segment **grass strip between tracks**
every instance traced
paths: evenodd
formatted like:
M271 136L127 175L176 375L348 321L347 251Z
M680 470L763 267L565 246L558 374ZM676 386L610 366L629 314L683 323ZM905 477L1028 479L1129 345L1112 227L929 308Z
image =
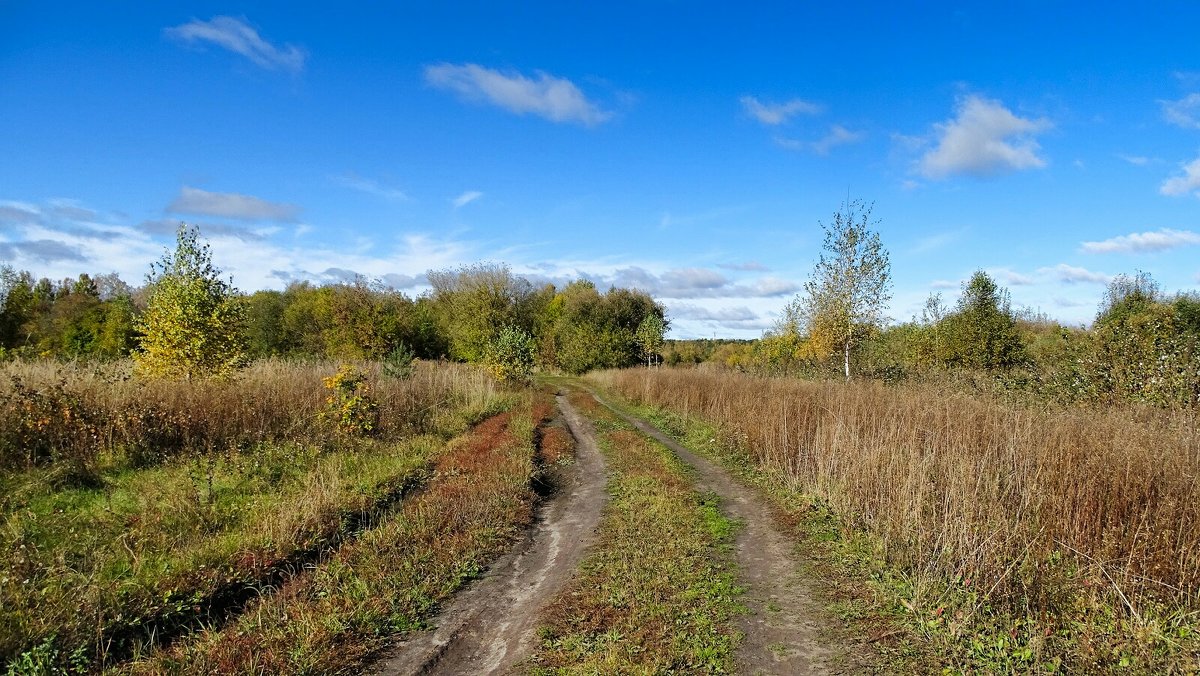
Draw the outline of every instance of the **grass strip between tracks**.
M533 673L722 673L730 670L737 637L731 621L740 609L730 548L736 524L721 514L716 496L695 492L687 468L666 449L640 435L595 402L588 394L576 391L569 396L573 405L594 423L598 443L612 473L608 488L612 498L601 524L598 542L570 586L548 607L540 633L541 645L530 663Z

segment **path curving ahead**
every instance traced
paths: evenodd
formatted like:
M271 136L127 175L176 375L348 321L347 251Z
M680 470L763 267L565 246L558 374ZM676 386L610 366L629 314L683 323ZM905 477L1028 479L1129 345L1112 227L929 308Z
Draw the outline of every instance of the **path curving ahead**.
M375 673L391 675L432 674L503 674L528 657L534 644L539 611L569 580L594 538L607 497L605 466L590 426L560 393L556 401L576 442L575 462L562 471L555 492L539 506L533 529L490 568L486 574L462 592L435 621L436 629L419 633L395 647L392 657L378 665Z
M823 674L853 671L854 656L837 641L832 641L826 628L828 615L820 602L815 581L801 571L801 561L794 552L797 543L776 527L770 507L750 489L736 482L724 469L691 451L649 422L618 409L592 392L595 398L643 433L667 447L697 472L697 489L712 491L721 498L722 511L742 523L734 544L739 583L748 589L741 599L750 612L742 618L739 628L745 633L735 656L735 669L738 674Z

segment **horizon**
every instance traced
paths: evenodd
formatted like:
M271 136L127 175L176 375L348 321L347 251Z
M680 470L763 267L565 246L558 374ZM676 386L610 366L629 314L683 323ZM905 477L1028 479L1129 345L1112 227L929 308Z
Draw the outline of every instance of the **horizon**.
M773 6L731 15L715 4L577 8L549 4L512 10L484 5L340 9L335 17L278 3L236 15L208 2L166 7L145 2L123 15L82 3L0 5L0 88L6 91L0 167L0 262L51 280L113 271L135 287L172 242L180 220L197 225L212 246L214 263L245 293L303 280L324 283L371 277L415 297L425 289L424 272L492 260L537 283L583 279L647 291L666 306L675 338L757 338L799 290L820 253L822 229L846 198L871 202L895 281L890 317L908 322L931 292L953 305L962 282L980 268L1011 292L1013 303L1070 325L1089 324L1113 275L1148 271L1167 293L1194 291L1200 282L1200 64L1189 34L1200 7L1178 2L1149 11L1101 11L1082 3L1022 3L995 9L940 4L915 11L863 2L846 9Z

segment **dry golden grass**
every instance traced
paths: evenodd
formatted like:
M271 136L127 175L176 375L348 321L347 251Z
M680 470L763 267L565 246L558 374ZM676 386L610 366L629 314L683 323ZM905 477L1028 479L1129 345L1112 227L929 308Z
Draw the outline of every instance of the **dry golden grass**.
M259 442L291 440L307 443L334 440L337 432L318 418L328 394L321 380L338 370L338 362L318 361L300 363L266 360L241 371L233 382L147 380L131 377L131 364L76 365L47 362L12 362L0 365L0 471L62 460L89 467L100 461L136 466L151 465L176 454L240 449ZM380 412L379 437L396 438L437 427L441 416L450 409L482 410L497 393L492 379L480 370L452 364L421 363L411 378L404 380L382 377L377 363L358 364L367 375L367 384Z
M1038 410L921 386L894 388L875 383L824 383L689 370L640 370L597 373L590 378L631 400L707 421L722 431L725 443L744 449L758 465L784 475L794 488L825 503L844 519L880 537L886 559L914 576L950 580L992 606L1005 606L1017 616L1039 617L1049 632L1057 631L1054 618L1080 611L1080 596L1104 597L1120 622L1138 623L1147 609L1189 610L1200 605L1200 437L1196 415L1129 408Z

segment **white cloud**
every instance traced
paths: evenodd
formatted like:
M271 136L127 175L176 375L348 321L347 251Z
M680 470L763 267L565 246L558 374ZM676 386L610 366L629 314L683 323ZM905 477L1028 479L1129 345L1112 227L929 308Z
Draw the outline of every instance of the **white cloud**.
M1181 196L1193 192L1200 198L1200 156L1196 160L1181 166L1183 173L1168 179L1160 186L1160 194L1171 196Z
M1082 242L1081 251L1088 253L1139 253L1163 251L1180 247L1200 244L1200 233L1168 229L1162 229L1152 232L1134 233L1115 237L1101 241Z
M827 155L832 148L842 145L860 142L867 136L864 132L855 132L835 123L830 128L829 133L825 136L812 144L813 151L820 155Z
M276 228L250 228L238 225L206 222L191 222L187 224L198 228L202 237L234 237L247 242L260 242L275 232ZM181 222L177 219L166 218L145 221L136 226L141 230L149 234L174 237L179 228Z
M296 242L291 229L200 223L201 234L212 246L214 264L233 278L235 285L246 291L279 287L292 280L310 280L322 284L361 275L405 290L423 285L423 275L428 269L454 267L477 259L477 246L472 242L438 239L414 232L380 241L347 241L340 237L328 242L312 236ZM11 266L53 279L73 278L81 272L117 272L124 280L135 285L141 282L155 260L170 246L178 222L167 219L132 225L117 223L96 223L72 218L66 213L51 220L21 223L8 229L0 240L0 259L7 258ZM30 206L24 212L52 213L53 204ZM307 223L294 229L313 231Z
M393 201L406 201L410 198L405 192L399 189L385 186L374 180L355 175L333 176L334 181L345 187Z
M63 261L82 261L86 260L78 247L56 239L39 239L13 242L0 242L0 260L24 259L41 263L51 263Z
M1113 277L1105 273L1091 271L1081 267L1073 266L1060 262L1057 266L1040 268L1038 272L1045 275L1051 275L1058 281L1069 284L1078 283L1107 284Z
M6 201L0 203L0 225L7 223L21 225L40 222L42 216L41 211L37 206L19 202Z
M168 207L168 211L174 213L204 215L247 220L293 221L299 213L299 207L288 204L271 202L252 196L233 193L223 193L209 192L201 189L183 186L179 195Z
M995 268L988 271L993 277L1012 286L1026 286L1034 284L1035 280L1029 276L1012 270L1007 268Z
M1192 93L1177 101L1158 100L1163 109L1164 118L1171 123L1184 128L1195 129L1200 129L1200 93Z
M452 200L455 209L460 208L470 203L483 197L483 193L479 191L466 191Z
M538 71L533 78L515 72L505 73L473 64L456 65L443 63L426 67L424 73L426 81L436 87L453 91L470 100L485 101L520 115L531 113L555 122L574 122L593 127L611 118L612 114L588 99L576 85L569 80Z
M940 290L957 289L961 287L961 282L946 280L936 280L930 283L930 288Z
M809 151L822 156L828 155L831 150L838 146L859 142L866 138L866 134L862 132L854 132L841 125L835 124L830 126L829 132L823 137L815 141L804 141L777 136L773 139L780 146L791 150L802 151Z
M690 292L694 290L709 290L721 288L728 284L729 280L718 272L701 268L684 268L668 270L660 276L660 282L665 288L677 290L681 292Z
M756 261L747 261L740 263L723 263L717 264L717 267L730 270L739 271L755 271L764 272L769 271L769 268Z
M1055 297L1052 299L1054 306L1061 308L1070 308L1085 307L1090 304L1084 302L1060 297Z
M740 306L725 308L711 308L685 303L677 303L670 306L672 318L715 321L724 322L739 322L756 321L760 319L759 315L745 306Z
M245 20L227 16L217 16L207 22L196 20L164 30L169 37L191 44L202 42L212 43L246 57L258 66L269 69L280 69L296 73L302 71L307 56L304 50L294 45L276 46L265 40Z
M1151 161L1150 158L1143 156L1133 156L1122 154L1118 154L1117 157L1135 166L1145 166Z
M799 99L793 99L783 103L765 103L752 96L743 96L739 99L746 112L763 124L773 126L780 125L796 114L815 115L823 111L820 105Z
M1045 160L1038 155L1040 148L1034 136L1052 126L1047 119L1029 119L1016 116L999 101L987 99L977 95L969 95L957 101L955 118L934 125L938 145L926 153L918 162L918 172L929 178L941 178L961 174L983 177L996 175L1008 172L1045 166Z

